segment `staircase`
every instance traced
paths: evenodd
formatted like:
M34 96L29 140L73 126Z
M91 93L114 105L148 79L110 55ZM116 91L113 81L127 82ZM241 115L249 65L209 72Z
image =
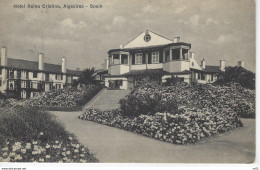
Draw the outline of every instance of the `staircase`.
M120 107L119 102L119 100L123 98L128 94L130 93L130 90L111 90L103 89L90 101L84 106L84 109L93 108L94 108L98 109L102 111L116 109Z

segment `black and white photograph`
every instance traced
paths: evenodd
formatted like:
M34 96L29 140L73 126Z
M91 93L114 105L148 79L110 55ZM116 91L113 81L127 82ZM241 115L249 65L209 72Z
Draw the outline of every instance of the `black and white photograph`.
M30 165L76 163L82 165L97 165L105 163L150 163L174 165L179 164L237 164L256 165L256 67L256 1L252 0L107 0L0 0L0 168L4 169L13 168L14 163L30 163ZM24 166L18 165L21 170L27 170Z

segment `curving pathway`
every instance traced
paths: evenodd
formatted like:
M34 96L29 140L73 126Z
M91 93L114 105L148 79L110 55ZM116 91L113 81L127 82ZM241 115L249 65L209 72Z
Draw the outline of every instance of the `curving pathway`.
M177 145L164 142L129 132L88 121L78 119L77 116L83 112L61 112L57 111L53 112L69 132L74 133L82 144L89 148L89 149L101 162L128 163L250 163L254 162L255 154L255 119L243 119L244 127L236 129L231 132L219 135L200 142L196 144L182 145Z

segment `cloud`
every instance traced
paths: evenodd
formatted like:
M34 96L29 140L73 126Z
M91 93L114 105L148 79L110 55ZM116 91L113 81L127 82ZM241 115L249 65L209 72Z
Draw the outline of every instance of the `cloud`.
M199 23L200 16L198 15L194 15L190 18L190 22L192 26L197 26Z
M213 41L210 41L214 44L220 44L230 42L238 41L238 37L237 36L239 35L235 34L222 34L224 35L219 35L217 39Z
M190 25L194 27L198 26L199 24L200 16L198 15L195 15L191 16L192 17L188 20L182 20L184 19L178 20L178 23L181 23L186 25Z
M142 11L145 13L151 13L155 12L152 7L151 5L148 5L144 7Z
M174 12L176 14L182 13L183 11L187 9L187 7L185 6L180 6L182 7L178 7Z
M81 28L79 29L84 28L88 25L83 21L79 21L78 23L74 23L74 21L70 18L68 18L60 22L60 24L61 26L73 29L76 29Z
M122 16L115 16L113 19L112 23L115 24L113 25L125 23L126 19Z
M215 24L215 25L219 24L219 21L216 20L212 18L207 18L206 21L206 25L208 25Z

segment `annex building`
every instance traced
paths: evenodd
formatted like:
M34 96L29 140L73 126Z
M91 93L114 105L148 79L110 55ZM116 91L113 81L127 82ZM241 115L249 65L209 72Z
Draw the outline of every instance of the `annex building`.
M175 77L185 82L212 83L218 79L218 73L225 71L225 60L220 60L219 66L212 66L206 65L206 61L203 59L199 65L195 59L195 53L191 52L191 44L180 41L180 37L175 37L171 39L166 38L152 31L146 30L138 36L128 43L124 45L120 45L120 48L116 49L112 49L108 51L108 73L105 77L105 86L118 89L130 89L142 82L147 81L154 83L159 83L166 82L167 78ZM243 67L244 62L240 60L239 65Z
M7 50L6 46L1 48L0 67L0 92L4 93L9 92L18 94L22 98L28 98L33 97L39 94L39 92L45 91L49 91L55 89L61 89L65 87L70 87L73 79L78 79L80 72L75 70L70 70L66 68L66 58L62 57L61 61L61 65L55 64L44 63L44 54L39 52L38 61L31 61L18 59L8 58L7 55Z

